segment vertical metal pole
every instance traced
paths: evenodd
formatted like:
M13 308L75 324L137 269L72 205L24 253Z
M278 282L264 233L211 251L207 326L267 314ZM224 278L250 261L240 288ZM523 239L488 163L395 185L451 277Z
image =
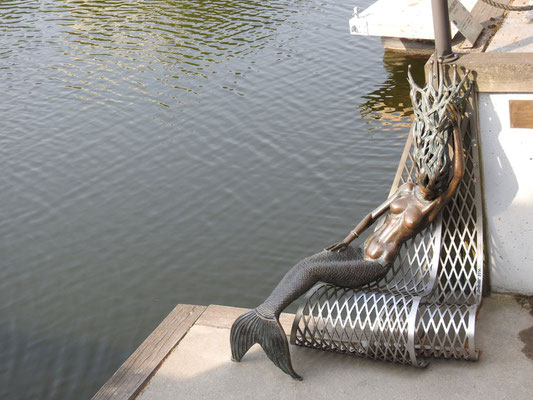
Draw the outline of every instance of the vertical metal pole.
M436 59L445 61L453 56L453 53L451 49L451 32L448 8L448 0L432 0L432 10L434 30L435 40L435 51Z

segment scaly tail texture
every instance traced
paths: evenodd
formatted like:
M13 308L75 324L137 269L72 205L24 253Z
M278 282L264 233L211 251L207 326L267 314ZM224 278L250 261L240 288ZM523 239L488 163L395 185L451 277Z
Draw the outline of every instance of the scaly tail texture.
M383 267L379 262L364 260L362 249L349 247L341 252L324 251L302 260L289 270L268 298L257 308L239 317L234 323L231 329L231 344L233 360L240 361L247 351L256 343L260 344L271 361L286 373L295 379L302 380L300 376L294 372L292 367L287 339L279 321L280 314L287 306L312 287L317 281L321 281L345 287L357 287L381 278L386 274L387 268Z
M297 374L293 369L290 356L289 348L286 336L279 322L276 318L266 318L261 315L255 309L240 316L231 327L230 340L233 360L238 362L255 343L260 344L270 360L285 373L297 380L302 380L302 377Z

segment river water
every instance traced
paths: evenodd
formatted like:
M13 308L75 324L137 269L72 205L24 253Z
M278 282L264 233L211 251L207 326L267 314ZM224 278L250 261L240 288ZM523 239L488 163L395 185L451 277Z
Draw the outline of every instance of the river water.
M0 399L89 399L177 303L207 304L253 307L265 297L293 263L340 239L388 193L410 124L410 107L405 71L410 62L419 76L424 62L384 53L379 39L349 36L348 24L354 0L329 2L311 0L233 1L91 1L0 1L0 361ZM371 0L356 1L363 9Z

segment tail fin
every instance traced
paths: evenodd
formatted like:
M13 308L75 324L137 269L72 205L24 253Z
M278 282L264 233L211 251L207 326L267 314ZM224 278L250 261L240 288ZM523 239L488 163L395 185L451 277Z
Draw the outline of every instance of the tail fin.
M276 319L268 319L262 316L254 310L252 310L240 316L233 324L231 329L230 338L233 361L240 361L253 344L259 343L271 361L284 372L297 380L303 380L293 369L291 362L289 348L286 336L278 320Z

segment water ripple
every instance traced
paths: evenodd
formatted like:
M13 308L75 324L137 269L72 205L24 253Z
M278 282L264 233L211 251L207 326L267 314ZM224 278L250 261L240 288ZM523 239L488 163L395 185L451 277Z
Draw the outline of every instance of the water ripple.
M60 399L89 398L177 303L253 306L264 297L292 263L339 239L388 192L410 120L408 92L404 75L408 62L420 71L423 61L382 55L379 39L349 37L346 26L353 4L348 1L322 3L316 0L170 1L53 0L33 1L0 1L0 93L0 188L0 261L0 398L5 399Z

